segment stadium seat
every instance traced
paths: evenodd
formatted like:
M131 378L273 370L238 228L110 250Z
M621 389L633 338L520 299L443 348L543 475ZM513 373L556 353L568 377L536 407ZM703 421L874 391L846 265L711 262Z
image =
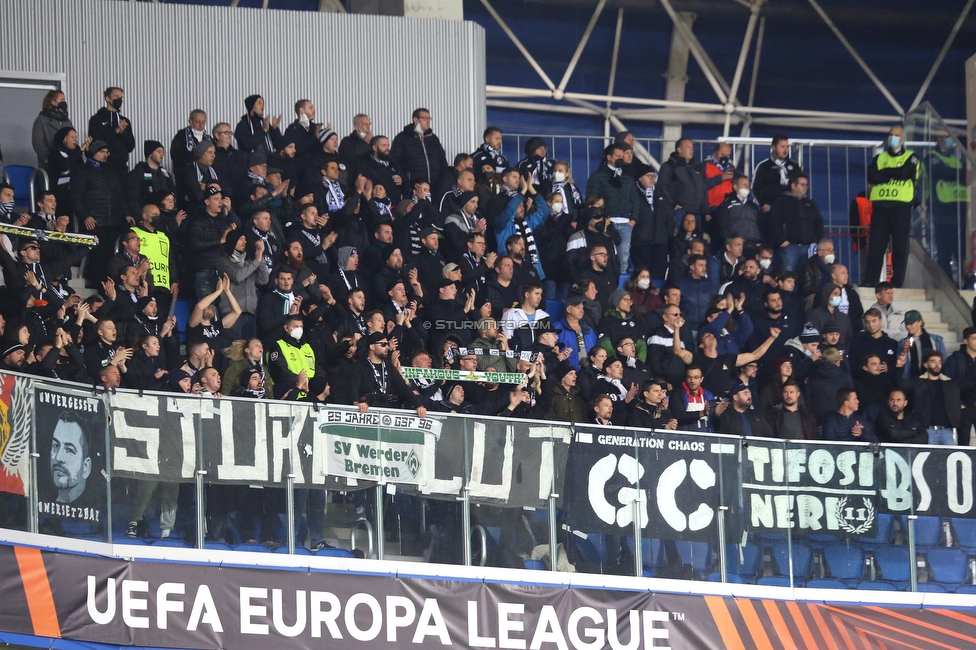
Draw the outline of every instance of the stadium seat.
M726 544L726 553L727 571L728 575L735 574L741 577L746 581L753 582L762 571L762 563L763 557L762 548L756 544L747 544L743 546L735 544ZM740 556L742 561L740 565Z
M942 531L942 523L940 518L929 516L918 516L914 524L915 546L921 550L923 548L937 546L941 537ZM903 529L906 533L906 544L907 542L908 520L903 514L901 521Z
M149 544L148 540L141 538L131 538L122 536L113 540L113 544L117 544L139 546L144 546Z
M902 591L904 590L894 583L881 580L869 580L858 583L857 588L859 590L892 591Z
M15 206L28 208L33 210L33 206L30 205L30 178L36 168L23 165L10 165L3 168L9 179L10 184L14 187L14 198Z
M317 556L339 557L346 558L355 558L356 556L349 550L337 548L324 548L318 550L313 553Z
M946 587L937 583L929 582L921 582L917 584L917 592L926 593L947 593Z
M889 545L876 548L873 555L881 573L881 578L887 581L906 582L910 580L911 564L912 560L907 546L897 545Z
M542 560L533 560L525 560L524 564L524 568L528 570L532 570L543 571L548 569L545 564Z
M726 577L726 583L742 584L746 584L747 580L743 576L727 572ZM720 571L714 571L707 576L707 580L713 582L721 582ZM751 581L749 581L750 585Z
M564 316L564 302L551 298L546 300L545 310L550 316L554 324L558 324Z
M312 551L305 547L296 545L294 555L315 555ZM279 546L274 552L280 554L288 554L288 549L286 545Z
M824 558L829 568L831 577L841 580L856 580L861 578L864 571L865 561L863 548L856 544L839 544L827 544L823 549Z
M955 590L955 593L960 594L965 594L976 595L976 584L966 584L959 587Z
M186 548L192 548L190 544L183 540L178 538L169 537L167 538L159 539L152 542L152 546L159 547Z
M863 537L858 538L858 542L864 547L869 548L882 544L890 544L892 539L895 515L882 513L877 514L876 529L876 535L873 537Z
M813 549L809 544L793 541L792 549L793 575L796 581L805 581L810 578L813 558ZM779 576L790 576L790 548L787 542L775 542L770 549Z
M928 565L932 572L935 581L944 585L952 585L957 586L965 581L969 571L969 558L967 553L961 549L957 548L936 547L928 549L926 556Z
M808 581L805 586L808 588L833 589L846 589L853 588L841 580L833 578L815 578Z
M976 553L976 520L956 518L951 518L950 521L955 539L958 546L970 553Z
M643 575L646 577L652 577L656 575L661 566L663 559L663 544L662 540L654 538L641 538L641 548L642 562L644 570ZM635 546L634 537L627 537L627 544L632 550Z
M756 584L763 586L790 587L790 578L787 576L776 576L772 575L770 576L764 576L758 579ZM804 584L802 580L795 580L793 586L798 587L802 587Z
M675 545L683 564L689 565L697 572L704 574L712 569L712 548L711 544L704 542L680 541L676 541Z
M262 544L251 544L246 543L242 544L238 544L233 546L233 550L239 551L266 553L272 552L270 548Z

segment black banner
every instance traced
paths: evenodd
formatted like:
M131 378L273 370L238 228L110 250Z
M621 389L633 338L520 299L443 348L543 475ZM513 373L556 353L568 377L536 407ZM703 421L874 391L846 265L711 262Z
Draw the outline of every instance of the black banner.
M942 517L976 518L974 506L974 474L973 469L976 450L930 446L922 448L890 447L880 451L880 461L885 477L880 489L880 507L883 512Z
M106 512L105 451L106 419L103 400L89 392L77 391L35 381L33 414L36 421L36 432L38 459L38 508L42 530L96 533L104 530Z
M568 525L576 530L591 533L607 533L625 536L633 535L636 503L641 528L656 538L714 542L717 538L716 519L719 506L737 504L737 465L738 441L734 439L669 432L627 431L593 427L579 427L572 444L566 484Z

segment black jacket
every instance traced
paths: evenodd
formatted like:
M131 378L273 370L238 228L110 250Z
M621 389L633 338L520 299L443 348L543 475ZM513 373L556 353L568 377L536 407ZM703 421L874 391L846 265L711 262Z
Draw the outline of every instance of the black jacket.
M943 366L943 373L955 381L959 387L962 403L969 407L976 405L976 360L968 354L963 343L960 349L950 355L946 360Z
M678 205L689 212L700 217L709 211L704 173L700 162L694 160L687 161L674 151L668 160L661 165L655 191L656 209L671 216Z
M205 131L203 140L197 139L196 135L192 133L191 127L187 126L180 130L175 134L171 143L169 151L174 167L182 165L188 164L194 161L194 151L197 145L204 141L215 142L213 137Z
M741 414L730 404L720 415L714 418L714 428L717 432L735 435L745 435L744 418L749 421L751 429L751 436L773 438L773 431L766 419L758 409L748 409Z
M754 200L750 198L744 201L734 193L726 197L719 206L716 213L717 230L719 237L719 241L724 241L731 236L741 237L747 242L755 242L763 239L761 224L762 220L760 208Z
M125 197L117 175L103 164L97 169L90 162L78 166L72 175L71 190L71 203L74 216L82 223L89 217L93 217L99 226L119 226L125 223L126 209Z
M785 409L783 405L779 404L767 411L766 417L772 431L772 436L781 439L789 439L784 423L784 415ZM816 418L808 409L802 407L797 410L800 416L804 438L808 440L815 440L820 438Z
M670 215L657 210L647 199L643 187L637 184L639 215L632 234L631 247L646 245L667 246L673 225Z
M110 153L109 164L114 167L126 168L129 155L135 148L135 140L131 120L128 127L120 133L115 131L121 120L129 120L118 112L109 111L107 107L102 107L89 119L88 128L88 135L94 140L101 140L107 144Z
M429 129L425 133L422 139L418 136L412 123L406 126L394 139L391 146L391 154L399 163L404 176L405 187L412 187L416 182L425 181L432 184L440 178L444 170L448 167L445 152L436 134Z
M127 214L140 222L143 207L148 204L156 202L163 192L176 192L175 178L164 168L160 167L153 169L144 161L139 163L128 173L126 181L126 194Z
M757 166L754 175L752 186L753 193L760 205L771 205L778 196L788 193L790 189L788 182L783 185L779 167L770 159L766 159ZM790 159L786 159L785 164L787 174L801 169L798 163Z
M918 419L922 425L928 427L933 426L939 416L934 411L935 405L941 402L945 405L946 415L951 427L956 428L960 427L962 403L959 385L944 374L937 380L919 377L908 379L901 382L903 388L908 388L911 395L912 412ZM943 392L943 400L937 399L935 393L940 387Z
M223 254L223 244L222 239L225 233L232 223L240 227L240 221L232 211L228 214L219 213L213 218L203 210L191 217L188 232L188 239L194 258L194 266L195 270L216 269L217 261Z
M354 177L358 170L358 166L361 160L371 153L371 145L361 138L356 130L341 139L337 153L340 160L346 166L350 176Z
M823 220L820 212L815 202L805 197L797 197L791 194L784 194L779 196L773 201L769 216L769 242L775 250L787 240L792 244L812 244L818 242L823 236Z
M212 166L223 187L228 191L233 191L240 187L247 174L247 154L232 147L225 149L215 146L215 158Z
M263 117L248 113L242 116L235 129L234 136L241 151L246 152L263 151L267 154L277 151L282 135L278 127L270 128L268 132L263 131Z
M903 419L898 419L886 408L878 417L875 424L875 432L880 442L889 443L918 444L928 444L928 435L926 429L914 414L905 412Z
M627 426L649 429L663 429L673 417L668 409L660 407L654 407L648 404L643 398L638 398L635 402L633 407L629 414L627 421Z
M396 162L391 159L387 160L378 160L371 153L360 160L358 169L359 173L376 185L382 185L386 191L387 195L395 205L402 199L401 190L402 186L395 183L393 177L401 175Z

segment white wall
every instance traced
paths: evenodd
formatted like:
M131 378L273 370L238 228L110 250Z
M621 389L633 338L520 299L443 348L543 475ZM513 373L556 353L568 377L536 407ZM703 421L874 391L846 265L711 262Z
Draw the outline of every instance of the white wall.
M103 105L102 90L111 85L125 88L124 114L131 119L137 144L132 161L142 160L142 140L160 140L167 148L176 130L185 126L190 109L201 108L208 113L208 129L219 120L235 125L245 111L243 97L256 93L265 97L269 114L283 113L283 127L294 118L293 102L303 97L316 103L318 121L331 122L341 137L352 131L351 117L359 111L371 114L374 132L392 136L410 122L411 111L420 105L431 109L434 128L450 157L461 150L473 151L486 124L484 30L473 22L100 0L1 0L0 5L0 70L63 73L70 116L84 138L88 118Z

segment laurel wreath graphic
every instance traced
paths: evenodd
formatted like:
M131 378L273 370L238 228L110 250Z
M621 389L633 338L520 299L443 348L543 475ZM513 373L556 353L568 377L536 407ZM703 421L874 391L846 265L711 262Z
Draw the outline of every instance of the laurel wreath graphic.
M858 526L848 523L843 515L843 510L849 499L845 497L837 502L834 513L840 528L845 531L853 535L862 535L870 530L874 522L876 516L876 512L874 506L868 497L863 497L863 502L867 511L867 515L865 521Z

